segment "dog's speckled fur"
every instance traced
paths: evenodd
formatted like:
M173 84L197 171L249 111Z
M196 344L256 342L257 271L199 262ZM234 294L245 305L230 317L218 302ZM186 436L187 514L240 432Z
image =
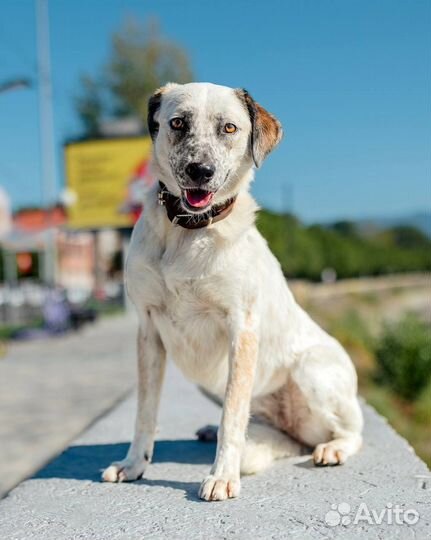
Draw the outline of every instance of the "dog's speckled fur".
M158 404L166 357L173 359L186 376L224 404L216 459L210 474L201 485L200 496L206 500L220 500L237 496L240 490L240 472L253 473L269 465L274 459L298 452L298 444L288 436L314 448L315 464L340 464L361 446L362 417L356 394L356 373L348 356L337 341L324 332L296 303L287 285L278 263L254 225L256 205L248 190L253 174L253 164L259 165L281 138L281 127L278 121L243 91L209 84L195 83L185 85L168 85L156 93L150 104L149 124L154 143L153 166L158 177L174 195L180 196L190 183L184 170L188 162L206 160L215 167L215 174L206 187L216 192L212 203L217 204L237 194L234 210L226 219L204 229L188 230L172 225L163 208L157 204L157 187L148 194L144 211L134 231L127 263L127 290L138 311L140 322L138 414L134 439L126 458L105 470L103 478L108 481L134 480L142 474L152 454ZM175 117L183 117L188 125L182 135L172 131L168 122ZM222 127L227 122L237 125L235 134L221 133ZM248 423L250 413L261 421Z

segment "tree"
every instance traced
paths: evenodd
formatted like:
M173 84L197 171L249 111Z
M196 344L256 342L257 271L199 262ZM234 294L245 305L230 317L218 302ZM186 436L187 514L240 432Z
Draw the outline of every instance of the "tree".
M397 228L384 231L373 236L360 236L354 223L342 222L330 228L318 225L306 226L293 216L277 214L263 210L259 213L257 224L260 231L266 239L272 251L279 261L286 276L320 280L322 269L330 267L335 269L339 278L346 278L367 275L378 275L396 272L429 271L431 267L431 241L413 228Z
M76 109L83 125L86 137L94 137L100 135L100 123L104 120L129 116L135 116L141 120L145 132L148 99L157 88L169 82L187 83L193 79L189 60L185 50L175 43L163 37L156 21L152 20L144 26L134 19L130 19L125 22L120 30L113 35L111 55L109 60L102 70L100 75L94 78L86 74L81 77L81 90L75 101Z
M344 220L343 221L339 221L334 223L331 228L344 236L349 237L357 237L358 234L355 222Z
M408 249L421 248L425 250L431 249L431 241L427 236L415 227L406 225L399 225L388 230L388 233L391 237L393 244L399 247Z

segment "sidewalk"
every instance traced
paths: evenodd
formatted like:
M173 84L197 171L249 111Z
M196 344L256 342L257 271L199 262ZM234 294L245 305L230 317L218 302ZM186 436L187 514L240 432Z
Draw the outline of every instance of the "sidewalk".
M208 504L197 498L198 485L210 467L216 447L212 444L196 442L194 431L206 423L218 423L219 410L186 381L174 367L169 366L160 413L158 440L154 461L142 481L126 484L106 484L99 481L101 468L125 454L131 436L134 417L134 397L130 397L101 419L79 438L57 459L31 479L24 482L0 502L0 539L11 540L61 540L82 539L107 540L231 538L248 539L333 539L431 539L431 476L425 465L412 453L407 444L369 407L365 406L366 428L364 450L344 466L332 468L314 468L308 456L281 461L260 476L243 478L241 498L234 500ZM420 520L414 525L388 524L388 506L392 505L419 512ZM386 510L382 524L378 525L372 515L356 524L352 522L361 503L366 503L369 512ZM344 518L344 525L336 524L341 517L331 506L347 503L351 510ZM345 504L341 509L349 511Z
M60 452L95 419L124 397L134 384L136 369L136 316L122 315L99 320L96 324L87 326L78 332L43 340L23 343L10 343L6 357L0 360L0 497L24 478L32 474L56 454Z

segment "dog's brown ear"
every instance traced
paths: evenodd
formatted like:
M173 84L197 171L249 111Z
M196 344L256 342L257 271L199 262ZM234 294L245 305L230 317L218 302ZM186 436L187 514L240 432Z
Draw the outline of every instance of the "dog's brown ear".
M245 89L237 89L236 93L245 106L249 114L252 126L250 140L251 153L256 167L259 167L265 158L275 147L281 140L283 133L281 123L271 114L256 102Z
M163 91L163 88L159 88L150 98L148 104L148 111L147 120L148 128L151 138L154 140L156 136L159 129L159 123L155 119L155 113L159 110L161 103Z

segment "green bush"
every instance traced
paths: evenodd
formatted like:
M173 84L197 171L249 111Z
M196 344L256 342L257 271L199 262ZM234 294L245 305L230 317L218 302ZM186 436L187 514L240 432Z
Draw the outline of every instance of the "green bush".
M387 325L376 348L376 359L378 367L377 378L379 382L388 386L400 396L408 400L415 401L431 380L431 342L430 331L426 324L413 315L407 315L396 324L391 326Z

